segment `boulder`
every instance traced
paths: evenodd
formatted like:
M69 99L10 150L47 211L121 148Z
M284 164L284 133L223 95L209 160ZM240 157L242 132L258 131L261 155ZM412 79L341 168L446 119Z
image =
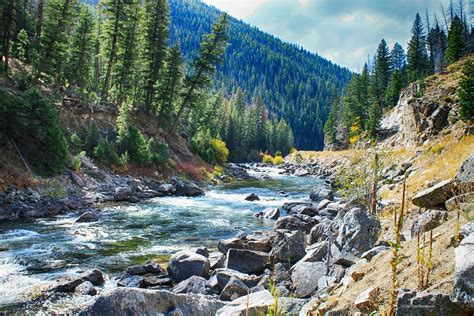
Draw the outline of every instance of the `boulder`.
M331 200L331 202L334 198L334 195L331 189L326 188L319 186L317 186L313 188L310 193L310 199L314 201L319 202L323 200Z
M331 223L327 221L322 221L313 227L309 233L308 238L308 244L312 244L327 240L329 239L328 232L329 232L331 227Z
M192 293L197 294L206 294L207 292L206 286L207 282L207 280L202 277L194 275L187 279L182 281L175 286L172 291L173 293L178 294Z
M304 231L305 233L309 233L312 227L318 223L317 220L309 216L300 214L296 214L294 215L280 217L276 222L274 226L275 229L286 229L291 230Z
M460 244L455 250L455 269L452 299L462 305L467 312L474 313L474 240L474 234L471 234L462 240Z
M302 169L298 169L294 172L294 176L301 177L308 176L309 174L309 172L305 169L304 169L300 168Z
M289 281L291 277L291 273L290 272L283 263L276 263L273 269L272 274L272 279L274 283L278 284L284 282Z
M273 237L272 233L264 233L260 234L256 233L251 235L239 237L232 238L219 241L218 246L219 251L225 254L230 249L245 249L257 251L262 251L266 252L270 250Z
M326 275L326 271L327 267L325 263L321 262L303 262L296 264L292 272L291 279L293 284L294 292L295 296L299 298L305 298L310 296L317 291L318 287L318 280L322 277Z
M93 296L97 294L97 290L96 290L91 282L87 281L85 281L77 286L74 291L74 294L79 295L88 295Z
M298 262L316 262L325 260L327 258L328 248L328 244L327 240L322 242L318 243L311 246L306 249L306 255Z
M461 211L463 212L465 217L468 218L473 218L474 206L474 187L470 192L458 195L451 198L447 201L446 202L446 207L448 211L453 212Z
M201 246L201 247L192 248L191 250L196 253L201 255L207 258L209 258L209 250L205 247Z
M173 284L173 280L166 275L152 275L148 274L143 276L143 287L148 288L162 289L162 287L171 287Z
M208 286L215 290L217 292L221 292L227 284L232 277L240 279L246 286L250 288L254 287L261 281L262 277L260 276L244 274L235 270L223 268L221 269L216 269L208 282Z
M318 210L321 210L327 207L331 202L331 200L325 199L323 200L320 202L319 202L318 206Z
M247 295L239 298L229 303L217 311L216 316L254 316L264 314L266 313L267 308L273 304L275 300L271 293L268 290L264 290Z
M247 201L258 201L261 199L255 194L253 193L249 195L244 199Z
M163 194L168 195L173 195L176 191L176 187L174 185L170 184L161 184L157 189L157 191Z
M81 280L90 282L94 285L97 286L102 285L105 283L105 279L103 273L98 269L92 269L81 274L80 276Z
M342 222L339 228L338 236L336 240L337 243L342 246L341 252L351 253L356 256L360 256L366 251L373 247L379 236L381 228L380 221L375 217L364 211L359 208L353 208L343 216Z
M158 263L154 261L150 260L146 264L142 265L137 265L127 268L126 273L130 275L141 275L149 273L152 274L160 274L164 272L164 271Z
M379 291L377 287L371 287L367 289L364 292L360 293L354 302L354 306L359 309L369 308L375 305L378 294L378 290Z
M117 285L120 287L135 288L143 288L147 286L145 286L144 277L140 275L136 275L124 274L118 281Z
M195 184L179 180L175 180L176 193L174 193L178 196L194 197L201 196L205 194L204 191Z
M422 292L420 293L410 290L405 289L401 289L398 294L396 310L396 316L416 315L425 316L429 316L433 315L440 316L450 316L454 315L459 316L467 316L468 314L457 304L451 301L448 295L437 293Z
M421 191L416 194L412 199L412 203L417 206L425 208L433 207L435 206L444 205L446 201L454 195L454 191L455 187L452 180L445 180L427 189Z
M151 290L127 288L116 288L100 297L90 306L78 314L81 316L86 316L101 315L105 316L126 315L183 315L204 316L215 315L218 310L224 305L224 303L211 298L195 294L176 294L168 291L158 290Z
M263 272L265 268L269 265L270 261L270 257L267 253L243 249L229 249L226 256L225 268L236 270L243 273L254 274L258 274Z
M95 211L90 211L83 213L76 221L76 223L87 223L100 221L99 220L101 216L100 213L99 213Z
M312 206L302 205L297 205L291 208L291 210L287 213L290 215L296 214L300 214L310 216L314 216L318 215L318 209Z
M301 310L305 304L306 304L307 300L303 299L287 297L280 297L278 300L278 310L281 311L282 315L289 316L298 316Z
M464 162L458 171L455 178L455 181L459 189L463 192L470 192L474 191L474 154L471 154L469 158Z
M431 230L439 226L448 219L448 212L439 210L429 210L418 216L413 222L411 228L411 236L414 237L420 234Z
M276 220L280 217L280 209L278 208L268 208L262 211L262 215L261 217L265 219Z
M71 293L75 290L77 286L87 281L96 286L104 284L105 280L103 275L101 271L97 269L94 269L83 273L78 276L67 276L55 281L55 282L50 289L51 292L58 292Z
M231 277L222 291L219 297L220 300L225 301L232 301L238 298L246 295L249 294L249 288L239 279L235 277Z
M208 257L210 264L210 269L213 270L217 269L218 268L224 268L225 262L225 256L223 253L219 252L210 252Z
M282 236L272 249L270 253L271 262L274 264L278 262L288 263L294 263L298 261L305 256L306 252L305 248L306 242L306 238L305 234L301 231L288 231L284 232L280 232Z
M368 261L372 260L372 258L381 253L387 251L391 249L391 247L390 247L382 245L381 246L377 246L367 251L361 255L362 260L363 259L365 259Z
M460 228L460 232L459 232L461 239L467 238L469 235L474 234L474 221L471 221L465 224Z
M133 191L131 187L116 187L114 193L114 200L117 201L126 201L132 196L133 192Z
M194 275L203 277L207 278L209 274L210 266L209 260L205 257L188 250L184 250L176 253L170 258L168 267L167 268L169 274L178 282L185 280Z

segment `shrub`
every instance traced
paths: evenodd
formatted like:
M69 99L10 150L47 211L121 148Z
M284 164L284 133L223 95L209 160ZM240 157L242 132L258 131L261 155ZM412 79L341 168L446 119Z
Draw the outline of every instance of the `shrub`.
M281 158L282 154L282 153L279 149L277 152L276 150L275 157L280 156Z
M92 121L89 126L86 130L86 135L85 137L84 148L88 154L93 154L93 150L99 145L100 139L100 133L98 128L94 121Z
M273 163L276 165L280 165L284 163L284 158L281 156L277 156L273 159Z
M467 61L463 68L463 76L460 82L460 88L458 92L458 95L460 99L460 115L462 119L469 120L474 120L474 63L471 61Z
M226 162L228 158L229 154L229 150L227 147L225 142L219 139L214 139L211 141L211 145L214 151L214 154L216 162L221 164Z
M93 153L93 157L94 157L100 162L103 164L108 166L115 165L119 164L119 157L116 151L116 150L115 146L106 140L101 140L98 145L94 148Z
M153 138L151 138L148 143L148 150L150 154L150 158L153 163L157 166L161 166L168 163L170 157L169 148L167 144L162 142L158 142Z
M127 151L126 151L119 157L118 164L121 166L126 166L128 164L129 160L129 156Z
M84 145L80 136L75 133L74 132L71 136L71 143L74 147L79 148L83 148Z
M84 151L82 151L74 157L72 162L74 170L79 171L81 167L81 158L85 157L86 156L86 152Z
M201 129L192 139L192 149L202 158L207 162L211 164L221 163L225 163L227 160L229 155L229 151L225 143L221 139L212 138L211 134L209 129Z
M262 159L262 162L266 164L272 164L274 163L273 158L271 155L265 154Z
M120 145L123 152L127 151L129 156L130 160L136 163L141 166L144 166L150 163L151 159L150 154L148 148L148 143L143 135L137 128L133 126L129 126L128 131L123 137Z

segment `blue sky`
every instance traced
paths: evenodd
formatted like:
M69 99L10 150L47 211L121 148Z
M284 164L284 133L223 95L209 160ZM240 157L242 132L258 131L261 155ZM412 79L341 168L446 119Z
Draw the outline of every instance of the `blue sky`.
M435 13L441 22L441 2L446 7L450 0L202 0L222 10L286 41L298 44L311 51L319 54L341 65L356 71L367 59L368 54L373 55L382 37L386 39L391 47L397 41L405 48L410 36L410 29L414 16L418 11L424 18L426 9L430 10L431 23ZM456 5L459 0L453 0Z

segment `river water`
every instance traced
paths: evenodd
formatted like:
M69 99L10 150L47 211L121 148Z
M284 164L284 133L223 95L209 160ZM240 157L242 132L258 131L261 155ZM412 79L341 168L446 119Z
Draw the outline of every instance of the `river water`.
M244 181L209 188L205 196L196 198L175 197L159 198L133 205L129 204L108 207L102 210L102 219L97 223L76 224L77 214L62 215L54 218L8 222L0 222L0 310L24 310L30 308L23 303L38 295L51 281L66 275L73 274L93 268L100 268L107 276L106 289L115 286L116 278L130 265L143 263L150 258L165 262L170 255L179 250L196 246L206 246L211 249L216 247L219 240L232 237L241 231L248 232L272 228L273 222L254 218L253 214L268 207L280 207L284 202L306 200L312 187L323 182L317 178L302 178L278 174L280 170L273 168L263 168L253 173L257 176L268 175L268 179ZM67 296L59 300L43 302L41 308L43 310L59 312L70 307L88 303L91 298ZM245 201L245 197L253 192L260 197L260 201L251 202ZM38 311L36 306L31 308Z

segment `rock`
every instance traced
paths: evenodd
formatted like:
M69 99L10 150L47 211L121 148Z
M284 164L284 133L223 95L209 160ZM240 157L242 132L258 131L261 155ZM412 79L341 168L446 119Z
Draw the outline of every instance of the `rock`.
M249 294L249 288L239 279L235 277L231 277L222 291L219 297L220 300L225 301L232 301L238 298L246 295Z
M471 221L467 223L460 228L460 232L459 233L461 237L461 239L467 238L469 235L474 234L474 221Z
M319 201L318 208L318 210L321 210L327 207L331 202L331 201L327 199L323 199L320 203Z
M192 293L197 294L206 294L207 292L206 286L207 280L202 277L194 275L189 278L189 279L182 281L175 286L172 291L173 293L178 294Z
M361 258L366 260L369 261L374 257L379 254L386 251L390 250L391 248L387 246L383 246L377 246L367 251L361 255Z
M178 282L185 280L194 275L203 277L207 278L209 274L210 266L209 260L205 257L201 255L195 253L188 250L184 250L176 253L170 258L168 267L167 268L169 274Z
M133 192L131 187L116 187L114 193L114 200L117 201L126 201L132 196Z
M134 275L124 274L119 280L117 284L120 287L139 288L144 288L145 286L144 277L139 275Z
M161 276L147 274L143 276L143 284L145 288L151 288L162 289L162 287L171 287L173 284L173 280L165 275L161 275Z
M314 216L318 215L318 211L315 207L304 205L299 205L292 207L290 211L288 212L290 216L291 215L296 214L300 214L310 216Z
M246 296L241 297L229 303L217 311L216 316L237 316L258 315L261 313L265 314L268 307L274 304L274 299L272 295L268 290L252 293Z
M459 210L465 214L464 216L468 218L472 218L474 210L474 187L471 192L466 193L455 196L446 201L446 206L447 210L451 212L455 212L459 211Z
M444 211L436 210L429 210L418 216L413 222L411 228L411 236L414 237L421 233L429 231L439 226L448 219L448 212Z
M216 269L208 282L208 285L217 292L221 292L227 284L232 277L238 278L249 288L255 287L261 280L263 278L255 275L250 275L238 272L238 271L230 269L223 268L221 269Z
M333 276L322 276L318 281L318 292L320 292L326 289L331 288L336 284L336 278Z
M99 221L99 220L101 216L98 212L93 211L89 211L84 213L76 220L76 223L86 223L95 222Z
M380 222L378 219L359 208L353 208L343 217L342 222L339 228L338 236L336 240L337 243L342 246L341 252L351 253L356 256L359 256L366 251L372 248L377 240L381 229Z
M379 291L377 287L371 287L367 289L364 292L360 293L354 302L354 306L359 309L368 308L369 308L375 305L378 294L378 290Z
M174 185L170 184L161 184L157 189L157 191L163 194L168 195L172 195L176 192L176 188Z
M440 316L449 316L453 315L460 316L467 316L468 314L462 310L462 308L457 304L451 301L448 295L424 292L418 293L414 291L405 289L400 289L398 295L396 311L396 316L429 316L433 315Z
M323 259L326 259L328 251L328 241L324 241L317 244L315 244L311 246L306 249L307 253L306 254L299 262L314 262L323 261Z
M277 220L274 226L275 229L283 229L303 231L306 233L309 233L312 227L318 223L317 220L309 216L300 214L295 214L297 215L293 215L281 217Z
M284 264L280 263L276 263L273 269L272 274L272 281L278 284L284 282L289 281L291 277L291 275L290 271L286 268Z
M277 220L280 216L280 209L278 208L268 208L264 210L263 209L262 216L264 219Z
M328 240L329 238L328 233L330 230L331 223L326 222L322 221L324 222L319 223L312 228L308 236L308 244L312 244Z
M278 300L278 310L281 311L282 315L289 316L298 316L301 310L306 303L308 301L304 299L293 298L287 297L280 297Z
M454 185L452 180L445 180L437 184L432 187L422 191L418 192L412 199L412 203L417 206L421 207L426 208L432 207L440 205L444 205L445 202L454 195Z
M332 190L318 186L315 186L311 191L310 195L310 199L314 201L319 202L326 199L331 201L334 199L334 195L332 191Z
M214 315L225 304L217 300L195 294L176 294L168 291L158 290L151 290L127 288L117 288L104 295L99 297L92 305L85 310L79 313L80 316L86 316L101 315L105 316L126 315L182 315L205 316Z
M192 251L203 256L207 258L209 258L209 250L205 247L201 247L203 246L199 247L198 247L191 249Z
M154 261L150 260L146 264L142 265L137 265L129 267L126 271L127 274L132 275L142 275L147 273L156 274L160 274L164 272L164 271L158 263Z
M272 249L270 253L271 262L274 264L278 262L290 263L294 263L298 261L305 256L306 252L305 248L306 242L306 238L305 234L301 231L296 231L292 232L289 231L285 232L280 232L284 235L282 237L276 244Z
M105 283L105 279L103 273L98 269L92 269L94 270L87 271L80 275L81 280L90 282L94 285L97 286L102 285Z
M77 286L74 291L74 294L79 295L86 295L93 296L97 294L97 291L94 287L92 283L88 281L85 281Z
M294 176L301 177L303 177L309 175L309 172L305 169L298 169L294 172Z
M252 193L253 194L248 195L245 199L247 201L259 201L260 199L257 195Z
M299 298L303 298L310 297L318 288L318 280L322 277L326 275L326 271L327 267L325 263L319 262L302 262L295 265L291 277L293 284L294 292L295 296Z
M225 268L236 270L243 273L254 274L254 273L258 274L263 272L270 262L270 258L268 254L264 252L259 252L250 250L240 249L229 249L226 256Z
M189 183L184 181L179 180L175 180L176 182L175 186L176 188L176 195L179 196L194 197L201 196L205 194L203 190L193 183Z
M459 189L463 192L470 192L474 191L474 154L471 154L468 159L464 162L458 171L455 178L455 181Z
M455 250L455 270L453 286L453 292L452 297L454 301L462 305L467 312L474 313L474 238L474 234L471 234L462 240L460 244Z
M229 249L245 249L257 251L261 251L268 252L271 248L271 243L274 236L270 233L258 234L256 233L251 235L233 238L228 239L219 241L218 246L219 251L226 254Z
M105 280L102 272L98 269L94 269L83 273L78 276L67 276L60 279L55 281L55 283L50 289L51 292L59 292L70 293L74 292L75 288L82 283L87 281L91 283L96 286L104 284Z
M218 268L224 268L225 262L225 256L223 253L219 252L211 252L209 255L210 269L213 270L217 269Z

